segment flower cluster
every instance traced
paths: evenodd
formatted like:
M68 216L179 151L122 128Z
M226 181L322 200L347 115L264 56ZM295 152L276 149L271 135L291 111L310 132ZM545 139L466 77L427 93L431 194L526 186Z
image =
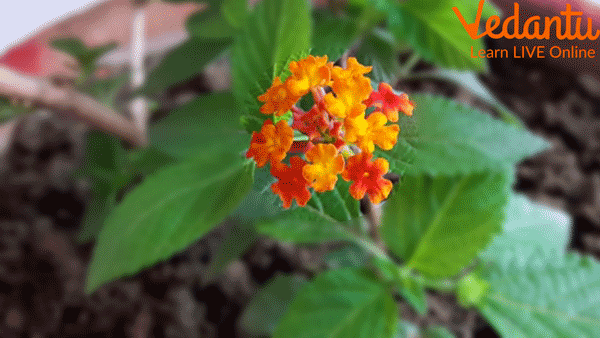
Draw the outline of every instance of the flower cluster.
M375 145L383 150L390 150L395 146L400 128L396 123L400 112L411 117L414 106L406 94L396 95L389 84L380 83L377 91L373 91L370 80L365 75L373 68L363 66L354 58L348 58L346 68L335 66L324 57L309 56L301 60L290 62L289 67L291 74L283 83L277 76L268 90L257 99L264 103L260 109L263 114L281 117L290 111L294 114L292 124L283 119L274 124L270 119L266 119L259 132L253 132L250 146L246 156L255 160L258 168L270 163L272 175L279 180L271 186L272 191L280 197L285 208L289 208L294 198L299 206L305 206L311 197L310 187L317 193L333 190L340 174L344 180L353 182L350 187L350 194L356 199L362 199L366 193L375 205L388 197L393 184L382 176L389 171L389 163L383 158L372 159ZM315 105L306 112L294 105L310 91ZM308 141L294 141L294 129L308 137ZM289 165L282 162L290 154L300 154L289 158Z

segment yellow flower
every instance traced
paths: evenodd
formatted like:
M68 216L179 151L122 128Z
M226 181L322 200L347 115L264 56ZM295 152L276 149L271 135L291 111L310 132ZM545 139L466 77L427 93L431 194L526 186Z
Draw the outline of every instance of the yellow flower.
M360 139L366 135L368 128L368 123L365 118L365 114L363 113L355 117L349 117L344 120L345 136L344 138L346 142L351 143L357 142Z
M380 112L376 112L369 115L366 120L368 126L364 135L359 136L357 144L363 151L370 153L374 152L374 145L378 145L382 150L391 150L394 146L396 144L400 128L397 124L393 124L386 126L387 120L386 116Z
M362 104L361 100L357 100L355 95L351 90L341 92L336 96L331 92L324 96L323 102L328 112L332 115L339 118L355 117L365 112L366 105Z
M338 155L338 149L332 144L318 144L305 153L306 159L313 164L310 164L303 167L303 177L309 182L316 192L323 192L333 190L337 181L337 175L344 170L344 160L342 155Z

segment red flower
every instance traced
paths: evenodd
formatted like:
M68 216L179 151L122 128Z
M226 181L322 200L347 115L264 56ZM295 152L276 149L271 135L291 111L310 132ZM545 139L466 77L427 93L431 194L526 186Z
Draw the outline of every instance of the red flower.
M303 169L307 162L296 156L290 159L290 167L283 163L277 163L272 165L271 169L271 173L273 176L278 178L278 182L271 185L271 189L275 194L279 195L283 203L283 207L287 209L291 206L292 201L294 198L299 206L305 206L312 196L308 189L308 182L303 175Z
M293 114L294 120L292 126L292 128L297 130L308 136L310 140L313 140L320 137L322 133L327 129L329 125L327 112L321 109L317 103L309 111L304 113L299 109L293 110Z
M363 102L368 106L372 106L376 107L375 112L381 112L387 117L390 122L398 122L398 110L408 116L412 116L414 105L409 99L407 94L396 95L389 84L385 83L380 83L378 87L378 91L373 91L367 100Z
M379 158L371 163L372 154L364 152L357 155L350 157L347 162L346 168L341 176L347 181L355 181L349 188L351 196L358 200L363 198L367 193L372 203L377 204L384 200L390 194L392 187L392 182L382 177L389 169L389 163L384 158Z

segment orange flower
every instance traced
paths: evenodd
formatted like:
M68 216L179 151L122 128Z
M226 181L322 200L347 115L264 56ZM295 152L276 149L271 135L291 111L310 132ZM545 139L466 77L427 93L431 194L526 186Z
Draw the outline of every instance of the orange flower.
M283 163L275 163L271 168L271 174L278 178L278 182L271 185L271 189L275 194L279 195L283 203L283 207L287 209L291 206L292 201L294 198L299 206L305 206L308 201L311 197L311 194L308 189L308 183L303 174L303 168L307 163L299 157L294 156L290 160L290 167Z
M271 86L266 92L258 97L258 100L265 103L260 109L261 113L268 115L276 113L277 116L281 116L288 112L300 98L302 95L294 95L290 90L287 83L282 83L279 77L275 77Z
M366 193L373 204L377 204L384 200L389 194L393 186L392 182L382 177L389 169L389 163L384 158L379 158L371 163L372 154L363 152L363 153L350 157L347 163L346 168L342 174L343 179L347 181L355 181L351 185L349 190L352 197L358 200L363 198Z
M354 97L357 101L361 102L368 98L372 91L371 83L370 79L363 75L371 71L372 67L366 67L360 64L354 57L348 58L346 68L344 69L340 67L333 67L332 72L332 78L333 82L332 87L336 95L343 95L343 93L348 93Z
M264 166L267 162L271 162L271 164L279 162L285 158L286 154L290 149L293 141L293 132L292 128L288 126L286 121L282 120L275 125L274 126L271 120L266 120L263 125L259 133L253 132L250 146L246 154L247 159L253 157L256 162L258 167Z
M342 156L338 154L337 148L332 144L318 144L306 152L306 159L313 164L304 165L303 172L304 176L316 192L323 192L333 190L337 181L337 175L343 171L344 167L344 160Z
M398 110L411 117L414 109L414 103L410 101L407 94L396 95L390 85L386 83L379 83L378 90L371 93L369 98L364 103L368 106L372 106L376 107L375 112L382 112L392 122L397 122L399 117L398 114Z
M320 86L330 85L331 79L331 68L333 67L333 63L327 63L327 56L317 57L311 55L306 58L298 61L290 61L289 68L292 74L286 81L288 83L288 87L293 94L293 95L302 96L308 93L310 89Z
M386 126L387 120L386 116L380 112L376 112L370 114L367 118L368 127L364 135L358 137L358 141L357 144L363 151L371 153L374 151L374 144L378 145L382 150L391 150L396 143L400 129L398 125L394 124Z

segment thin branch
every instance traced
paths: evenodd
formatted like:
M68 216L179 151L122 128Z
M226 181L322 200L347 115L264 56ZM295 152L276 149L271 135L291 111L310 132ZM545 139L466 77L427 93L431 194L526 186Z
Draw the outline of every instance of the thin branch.
M146 38L145 40L145 11L143 7L136 9L132 25L131 63L131 86L134 91L140 88L145 83L145 71L144 67ZM133 99L130 104L130 109L135 123L138 129L145 133L147 129L147 123L149 116L147 100L142 96L138 96Z
M82 119L91 125L127 141L140 148L148 144L147 137L135 125L112 109L103 105L88 95L77 92L71 88L64 88L55 86L48 80L44 78L23 75L0 65L0 96L14 97L47 106Z

